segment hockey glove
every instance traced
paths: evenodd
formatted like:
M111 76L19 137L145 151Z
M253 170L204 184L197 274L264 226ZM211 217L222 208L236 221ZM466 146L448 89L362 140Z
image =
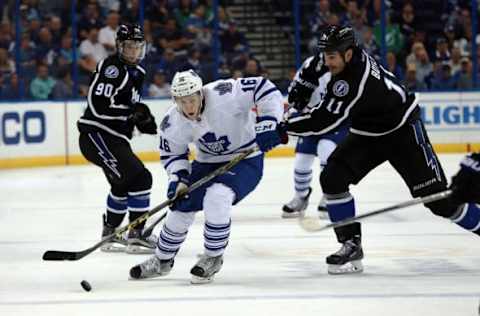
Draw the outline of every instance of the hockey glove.
M131 119L137 128L141 133L156 135L157 133L157 125L154 117L151 113L147 105L143 103L138 102L133 105L133 114L131 115Z
M255 126L256 136L256 141L259 148L262 152L266 152L272 149L276 146L281 143L280 136L277 129L277 122L275 118L267 116L262 117L258 117L257 122Z
M302 111L308 104L310 100L312 94L315 88L313 85L305 81L301 82L296 80L291 83L289 88L288 97L288 103L292 106L299 111Z
M187 190L190 183L189 178L189 174L187 170L180 170L170 175L170 177L167 191L167 195L168 199L172 199L174 198L184 190Z
M452 198L455 202L460 203L472 202L476 203L480 203L480 153L475 153L466 156L460 163L460 169L458 173L452 177L452 181L450 188L452 191Z

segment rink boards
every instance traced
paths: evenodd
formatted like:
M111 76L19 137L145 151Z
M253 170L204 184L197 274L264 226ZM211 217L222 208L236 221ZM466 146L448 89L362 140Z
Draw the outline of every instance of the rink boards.
M36 102L0 103L0 169L23 167L85 163L78 147L78 132L76 126L76 122L83 112L86 106L86 102L68 101L66 102ZM475 150L480 150L480 93L471 92L467 93L424 93L419 95L423 118L433 144L438 152L465 152ZM148 135L137 135L131 145L143 160L158 160L158 137ZM146 100L159 123L165 112L173 104L170 99ZM270 156L286 156L293 155L295 139L291 139L289 144L278 148L269 153Z

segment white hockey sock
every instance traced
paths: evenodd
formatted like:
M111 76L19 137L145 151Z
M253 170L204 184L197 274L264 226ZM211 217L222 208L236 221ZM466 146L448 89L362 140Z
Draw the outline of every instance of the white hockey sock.
M215 183L207 189L203 202L203 206L205 218L204 233L204 253L209 256L218 256L223 254L228 243L229 239L231 222L230 217L231 210L235 195L232 189L223 184Z
M165 223L162 228L160 235L158 239L157 247L155 252L158 258L165 260L173 258L180 248L186 238L189 228L193 222L195 217L195 212L189 212L171 211L168 215Z
M312 171L312 165L314 161L315 157L314 155L300 153L296 153L294 167L294 179L295 195L301 198L305 197L308 193L309 189L312 179L313 172Z

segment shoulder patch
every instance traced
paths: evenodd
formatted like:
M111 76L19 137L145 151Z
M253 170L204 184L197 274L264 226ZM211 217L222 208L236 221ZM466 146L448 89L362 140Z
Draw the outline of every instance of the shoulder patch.
M220 96L225 94L227 93L231 93L233 88L233 86L231 82L221 82L217 84L213 89L218 92Z
M171 124L169 122L169 115L166 115L162 121L160 125L160 130L164 132L167 128L171 126Z
M343 97L347 95L349 91L349 84L344 80L338 80L340 81L336 81L333 85L333 94L338 97Z
M119 70L115 65L111 65L106 68L104 73L105 77L112 79L114 79L118 77L119 75Z

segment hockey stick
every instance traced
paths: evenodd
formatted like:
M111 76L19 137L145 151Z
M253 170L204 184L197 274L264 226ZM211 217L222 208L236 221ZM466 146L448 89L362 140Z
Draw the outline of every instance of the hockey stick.
M183 197L194 190L205 184L217 176L226 172L245 158L257 150L256 147L243 152L224 165L220 167L211 173L189 186L188 189L182 192L175 197L167 200L152 209L127 225L116 229L114 233L104 237L94 245L86 249L79 251L62 251L52 250L46 251L43 255L43 260L50 261L59 261L66 260L75 261L80 259L95 251L97 249L114 238L115 236L119 236L131 228L136 226L161 210L173 203L175 200ZM156 224L165 218L168 212L165 212L153 223ZM148 227L153 230L153 226Z
M401 209L415 205L420 204L428 203L444 199L451 195L452 191L450 190L446 190L437 193L422 197L419 197L387 207L366 213L334 223L330 223L325 225L321 225L318 219L310 217L304 217L299 219L300 226L307 232L318 232L323 231L329 229L347 225L360 220L374 216L392 211Z

